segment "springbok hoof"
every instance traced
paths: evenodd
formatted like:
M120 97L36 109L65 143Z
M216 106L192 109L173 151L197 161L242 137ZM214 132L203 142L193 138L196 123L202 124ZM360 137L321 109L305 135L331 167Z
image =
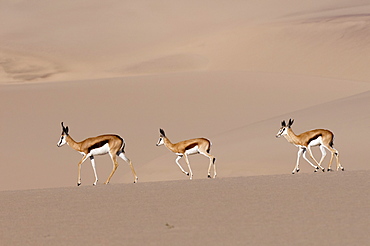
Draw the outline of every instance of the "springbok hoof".
M333 170L329 168L327 170L328 172L332 172Z
M208 175L208 178L212 178L211 175Z
M188 176L190 176L190 174L188 173L184 173Z
M292 174L298 173L300 170L298 167L296 170L295 168L292 172Z
M77 183L77 186L80 186L81 184L82 183Z
M345 170L342 166L341 170L344 171Z

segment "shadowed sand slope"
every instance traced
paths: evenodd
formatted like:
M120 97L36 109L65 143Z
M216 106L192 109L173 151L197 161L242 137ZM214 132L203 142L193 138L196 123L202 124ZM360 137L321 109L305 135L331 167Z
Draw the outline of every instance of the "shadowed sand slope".
M334 134L334 147L339 151L339 155L341 162L347 170L364 169L369 169L369 163L367 156L362 154L367 152L368 142L370 135L368 128L370 116L364 110L370 107L370 92L365 92L357 95L317 105L285 114L241 127L224 133L214 138L214 142L222 139L222 142L230 142L218 151L228 163L224 174L233 176L239 173L258 174L274 174L279 173L283 170L290 171L294 168L296 161L298 148L286 141L284 137L276 139L275 136L281 125L281 120L295 119L292 129L297 135L303 132L313 129L330 129ZM313 172L312 168L302 157L300 163L301 171L306 172ZM317 160L320 160L321 154L318 147L311 148ZM328 167L331 152L327 151L327 155L323 162L323 167ZM332 167L336 169L336 161L334 160ZM256 164L254 165L245 165L246 162Z
M3 245L162 245L341 245L365 245L370 239L368 231L369 225L369 196L365 195L370 188L369 171L349 171L340 173L264 176L258 176L205 180L158 182L153 183L121 184L93 187L65 188L0 192L0 224L2 228L0 236Z
M160 128L164 128L171 141L175 142L196 137L206 137L212 140L212 153L217 157L218 177L290 173L294 166L297 148L283 140L274 138L282 119L295 118L294 130L298 133L314 128L328 128L336 134L335 145L340 152L343 164L348 170L368 169L366 154L369 118L362 110L369 107L370 100L368 94L362 92L370 89L370 84L351 81L292 75L238 72L195 72L189 73L111 79L103 80L23 85L3 85L0 89L1 103L1 150L0 163L1 173L6 174L0 180L0 190L71 186L76 184L78 163L82 155L66 146L56 148L61 132L61 120L70 128L70 134L77 141L100 134L113 133L121 135L126 141L126 154L132 160L139 177L139 182L184 179L188 179L180 171L175 163L176 156L164 147L156 147ZM189 157L196 178L207 178L208 159L200 155ZM97 157L96 162L101 185L106 180L112 168L112 164L108 156ZM111 182L133 182L128 165L120 160L121 164ZM82 166L82 185L90 185L94 182L91 166L88 159ZM302 161L301 170L311 172L308 164ZM297 86L297 82L310 86ZM293 94L287 95L287 89Z

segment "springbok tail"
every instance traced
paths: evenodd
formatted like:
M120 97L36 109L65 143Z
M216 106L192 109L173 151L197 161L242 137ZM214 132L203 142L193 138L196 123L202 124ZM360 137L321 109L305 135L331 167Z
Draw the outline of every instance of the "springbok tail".
M210 152L210 150L212 145L211 141L207 139L209 143L209 145L207 151L208 155Z
M334 133L332 136L331 142L330 140L329 146L333 148L334 142Z
M125 147L125 141L123 140L121 151L123 153L125 153L125 149L124 151Z
M125 147L125 140L121 137L117 135L118 138L122 141L122 145L120 149L117 154L119 155L120 152L125 153L125 149L124 151Z

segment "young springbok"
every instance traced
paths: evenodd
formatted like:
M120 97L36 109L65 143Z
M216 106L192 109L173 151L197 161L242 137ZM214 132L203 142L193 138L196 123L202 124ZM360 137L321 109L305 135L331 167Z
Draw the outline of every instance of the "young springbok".
M113 163L113 170L104 184L108 184L110 180L115 172L119 164L118 164L116 156L118 156L129 164L134 177L134 183L137 183L138 178L134 169L131 161L125 155L125 141L120 136L111 134L109 135L102 135L95 137L88 138L80 142L75 142L69 134L69 128L64 126L62 121L62 134L57 146L60 147L67 143L71 148L81 153L84 156L78 164L78 178L77 185L80 186L81 184L81 164L88 158L90 158L95 177L95 181L92 185L96 185L98 181L94 158L94 155L102 155L109 154Z
M294 120L290 119L287 125L284 119L281 124L281 127L276 136L277 137L284 136L288 142L293 144L299 148L297 160L296 165L292 172L292 174L299 171L299 160L301 155L303 154L304 159L312 166L315 168L315 173L320 167L323 172L326 170L321 166L323 160L326 155L325 147L331 152L331 158L328 167L327 171L332 171L331 166L335 154L336 157L337 165L337 170L341 169L343 172L344 170L339 161L339 154L337 150L333 148L334 135L331 131L323 129L318 129L312 130L296 135L291 128ZM312 153L311 148L315 146L319 146L321 151L322 155L320 162L317 162ZM306 152L307 150L317 166L311 163L306 156Z
M160 136L158 142L155 146L160 146L164 144L169 150L173 152L177 155L176 163L179 167L183 173L189 176L191 181L193 175L188 158L188 155L201 154L209 158L210 162L208 170L208 178L211 178L211 168L213 164L214 173L213 178L217 178L216 177L215 157L209 153L210 151L211 143L209 139L203 138L199 138L182 141L174 144L167 138L163 129L160 129ZM178 161L184 156L189 169L189 173L184 170Z

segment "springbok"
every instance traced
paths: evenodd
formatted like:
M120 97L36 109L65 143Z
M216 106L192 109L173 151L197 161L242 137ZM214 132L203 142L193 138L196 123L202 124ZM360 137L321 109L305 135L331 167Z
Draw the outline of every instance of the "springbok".
M326 170L321 166L322 161L326 155L325 147L331 152L331 158L328 167L327 171L332 171L331 166L335 154L336 157L337 165L337 172L340 168L343 172L344 170L339 161L339 154L337 150L333 148L334 135L331 131L323 129L318 129L312 130L296 135L291 128L294 120L290 119L287 125L284 119L281 124L281 127L276 136L277 138L283 136L285 137L288 142L293 144L299 148L297 160L296 165L292 172L292 174L299 171L299 160L302 154L304 158L309 164L315 168L315 173L320 167L323 172ZM320 162L317 162L312 153L311 148L315 146L319 146L321 151L322 155ZM307 150L317 166L311 163L306 156L306 152Z
M113 163L113 170L104 184L108 184L110 180L115 172L119 164L118 164L116 156L118 156L129 164L134 177L134 183L137 183L138 178L134 169L131 161L125 155L125 143L124 139L117 135L109 134L111 135L102 135L94 137L88 138L80 142L75 142L69 134L69 128L64 126L62 121L62 134L57 146L60 147L67 143L71 148L77 151L84 156L78 164L78 178L77 185L80 186L81 184L81 165L86 159L90 157L91 163L94 173L95 177L95 181L92 185L96 185L98 181L94 158L94 155L102 155L109 154Z
M211 178L211 168L213 164L213 169L214 173L213 178L217 178L216 177L215 157L209 153L210 151L211 143L209 139L203 138L199 138L182 141L174 144L167 138L163 129L160 129L160 136L158 142L155 146L160 146L164 144L169 150L173 152L177 155L176 163L179 167L183 173L189 176L191 181L193 175L188 158L188 155L201 154L209 158L210 162L208 170L208 178ZM184 156L189 169L189 173L185 171L180 164L179 160Z

